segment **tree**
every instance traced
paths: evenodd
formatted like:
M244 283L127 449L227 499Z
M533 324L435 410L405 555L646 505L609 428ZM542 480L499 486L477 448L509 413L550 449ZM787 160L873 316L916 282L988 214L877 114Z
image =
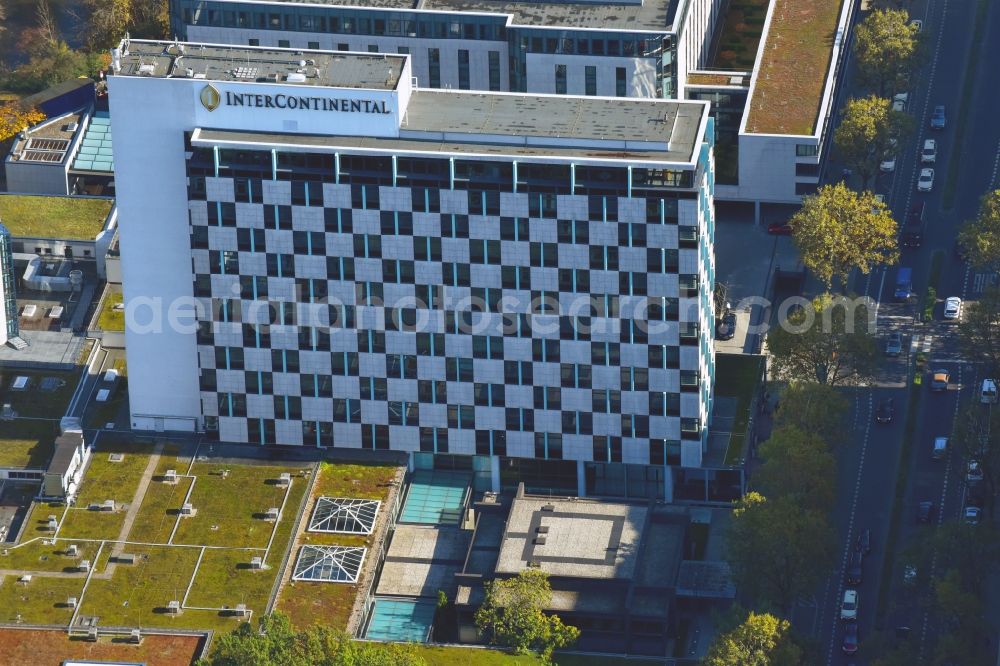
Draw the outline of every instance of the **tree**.
M765 496L774 499L779 497L786 498L805 508L825 513L833 506L835 493L834 482L836 475L835 461L822 437L815 431L807 432L795 427L781 427L772 430L770 437L760 446L760 454L765 463L755 472L752 480L754 488Z
M892 109L890 100L873 95L859 99L849 99L844 108L840 122L834 134L834 143L842 159L862 178L863 188L867 190L879 170L880 163L897 151L912 130L912 118L906 114Z
M866 275L875 266L881 264L894 264L898 259L897 224L884 202L877 200L871 192L856 193L841 182L820 188L815 195L804 197L802 206L789 221L795 243L801 253L805 266L830 289L835 278L840 278L842 289L846 290L848 274L856 268Z
M5 141L15 135L23 129L37 124L46 118L45 114L34 108L26 108L18 102L13 101L0 105L0 142Z
M987 367L987 376L1000 378L1000 287L989 286L985 288L979 300L965 304L963 308L963 316L958 328L958 339L963 351L968 357L983 362Z
M952 570L935 582L934 589L935 611L941 621L940 626L944 630L938 638L933 663L938 664L962 664L968 666L991 666L997 662L995 648L990 655L990 642L984 638L994 633L984 618L984 604L979 594L981 588L970 590L963 584L957 571Z
M86 18L81 37L86 48L91 51L108 49L117 44L133 24L133 0L82 0L81 5Z
M849 407L849 401L836 389L826 384L819 384L809 381L796 381L787 385L780 395L779 409L775 412L774 423L776 428L794 427L807 432L816 433L823 437L829 447L834 448L847 438L844 419Z
M5 83L10 89L27 93L36 92L58 83L83 76L93 76L103 65L103 55L88 54L71 49L65 42L60 41L47 45L42 44L28 62L18 67Z
M958 234L959 243L966 253L969 263L977 269L994 271L1000 269L1000 188L984 195L981 201L979 211L976 218L965 224Z
M741 593L755 600L757 607L770 604L785 612L789 610L796 599L813 591L832 567L836 543L835 534L825 514L799 506L788 498L768 499L756 492L750 492L737 502L727 531L726 542L726 556Z
M771 358L772 376L796 381L813 382L835 386L864 383L875 375L879 358L876 340L873 334L874 324L870 319L873 315L866 302L827 295L818 297L808 306L790 312L785 319L769 330L766 339Z
M244 622L235 630L218 638L213 642L211 655L198 663L202 666L311 666L425 666L425 662L410 646L399 644L378 644L353 641L347 634L323 626L295 633L287 616L277 613L261 618L259 630Z
M548 661L553 650L567 646L575 642L579 636L579 629L569 625L564 625L558 616L544 612L551 603L552 593L547 574L537 569L526 569L513 578L493 580L485 584L485 600L475 613L475 622L480 631L485 634L490 643L512 647L519 655L535 651L540 653L544 661Z
M980 404L974 404L965 411L958 420L953 440L957 442L957 447L962 455L963 461L977 460L983 475L980 488L976 489L978 494L984 501L984 510L990 519L995 513L997 492L1000 491L1000 410L992 407L985 407Z
M790 638L790 622L768 614L758 614L751 611L744 622L734 629L724 634L718 635L710 646L703 662L704 666L797 666L804 663L802 650Z
M884 98L898 84L906 78L918 55L920 40L916 25L910 24L908 11L904 10L883 9L874 11L855 28L854 47L860 80L878 92Z

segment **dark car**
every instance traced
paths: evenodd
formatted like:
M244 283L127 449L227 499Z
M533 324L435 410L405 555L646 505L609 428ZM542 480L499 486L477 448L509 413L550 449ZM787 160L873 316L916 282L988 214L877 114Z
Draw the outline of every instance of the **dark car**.
M930 128L936 130L944 129L946 125L945 105L937 105L934 109L930 121Z
M855 551L867 555L871 549L871 532L870 528L866 528L860 532L856 542Z
M846 579L848 584L853 585L858 585L862 582L863 572L862 561L863 563L863 553L857 550L851 553L850 560L846 572Z
M842 649L845 654L852 655L857 653L859 641L858 632L858 626L856 622L851 621L844 624L844 635L842 645Z
M934 510L934 503L930 501L921 501L918 506L918 510L917 519L918 523L930 523Z
M894 402L893 398L886 398L879 401L875 415L875 419L877 423L888 423L892 421L894 414Z
M792 228L785 223L773 223L768 226L768 233L778 235L792 235Z
M728 311L723 316L716 326L716 338L719 340L729 340L734 337L736 328L736 312Z

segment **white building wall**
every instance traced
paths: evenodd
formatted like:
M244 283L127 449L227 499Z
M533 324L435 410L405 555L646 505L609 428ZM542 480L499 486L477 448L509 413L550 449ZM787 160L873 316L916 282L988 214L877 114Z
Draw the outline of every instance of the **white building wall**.
M259 46L278 47L281 40L286 40L291 48L309 49L309 42L318 43L321 50L342 50L345 44L350 52L369 52L369 46L375 46L379 52L397 54L402 46L411 55L412 75L417 78L419 87L430 88L429 49L439 49L441 87L459 89L458 50L469 50L470 90L489 90L489 51L499 52L500 70L500 91L509 91L509 54L507 42L492 42L475 40L431 39L286 31L241 29L214 27L188 26L188 41L197 42L249 45L251 39L259 40ZM598 94L614 94L613 70L611 92Z
M191 126L197 98L192 94L178 94L177 81L110 77L109 82L118 210L128 222L119 230L127 331L126 359L130 370L129 394L133 428L141 430L195 430L200 414L196 337L190 330L183 332L167 324L167 309L173 303L191 302L193 295L183 132ZM136 324L145 325L145 330L135 328Z
M656 68L655 58L612 57L606 56L579 56L529 53L526 57L527 90L531 92L552 94L556 93L555 80L556 65L562 64L567 66L567 95L584 95L586 91L585 84L585 67L590 66L597 67L597 96L616 96L616 69L623 66L626 70L626 95L630 97L657 97Z
M796 182L815 183L816 177L796 177L796 162L815 163L816 158L796 158L796 145L817 146L817 138L810 137L752 134L740 134L739 139L739 186L720 186L719 194L726 199L739 200L753 200L775 203L800 203L801 195L796 194Z

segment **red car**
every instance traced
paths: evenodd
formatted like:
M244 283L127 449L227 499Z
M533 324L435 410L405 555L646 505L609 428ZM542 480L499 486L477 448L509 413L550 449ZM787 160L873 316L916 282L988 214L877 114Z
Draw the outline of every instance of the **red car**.
M773 223L768 226L768 233L778 235L792 235L792 228L785 223Z
M844 624L844 635L842 645L842 651L849 656L857 653L859 640L858 635L858 628L857 623L853 621L850 621Z

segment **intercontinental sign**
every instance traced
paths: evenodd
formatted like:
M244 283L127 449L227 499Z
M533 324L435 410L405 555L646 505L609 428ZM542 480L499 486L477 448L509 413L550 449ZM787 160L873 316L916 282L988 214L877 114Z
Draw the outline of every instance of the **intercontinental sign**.
M209 84L202 89L199 95L202 104L208 111L213 111L220 106L283 109L334 112L380 114L392 114L384 100L362 100L298 95L276 94L238 93L227 91L222 95L213 85Z

